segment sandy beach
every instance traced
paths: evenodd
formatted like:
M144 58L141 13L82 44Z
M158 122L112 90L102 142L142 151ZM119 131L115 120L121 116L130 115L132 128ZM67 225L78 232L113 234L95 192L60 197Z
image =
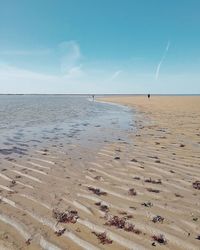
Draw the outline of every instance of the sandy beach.
M133 110L133 119L127 141L119 137L115 142L105 142L98 151L81 148L77 145L68 145L67 149L50 147L33 150L27 155L20 157L5 156L1 157L0 168L0 249L4 250L25 249L72 250L85 249L89 250L108 249L175 249L196 250L200 249L200 181L200 109L200 97L190 96L152 96L149 101L146 96L113 96L98 99L101 101L110 102L130 106Z

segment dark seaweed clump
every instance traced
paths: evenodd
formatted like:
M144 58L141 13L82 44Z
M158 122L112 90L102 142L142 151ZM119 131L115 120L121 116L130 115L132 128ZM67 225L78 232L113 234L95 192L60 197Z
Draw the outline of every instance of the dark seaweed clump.
M58 211L57 209L53 209L52 214L53 214L53 218L55 218L59 224L59 222L62 223L74 223L72 224L76 223L78 218L79 218L78 213L76 210L71 210L63 212Z
M159 222L163 223L164 219L164 217L158 215L154 217L153 218L152 220L154 223Z
M166 245L167 244L167 240L165 239L164 235L161 234L157 236L156 235L152 236L152 239L160 244Z
M58 236L61 236L63 233L64 235L64 233L66 230L66 228L56 231L55 230L55 234Z
M137 194L137 193L134 188L130 188L132 189L129 189L128 194L132 196L136 196Z
M113 241L111 239L107 238L106 232L100 233L98 233L94 231L92 233L97 236L98 240L99 238L100 243L104 245L105 244L112 244Z
M107 195L107 193L103 191L99 190L101 189L90 187L88 187L88 190L93 192L95 194L99 196L102 195Z
M196 181L194 182L193 183L193 188L198 189L196 190L200 190L200 181Z
M155 193L160 193L160 190L149 188L147 188L147 191Z
M121 217L121 218L117 216L114 216L110 218L105 224L105 225L112 226L113 226L119 229L123 229L125 231L132 232L136 234L140 234L141 232L140 230L135 228L135 227L136 226L131 223L127 222L127 217Z
M109 207L106 205L104 205L100 202L96 202L95 204L97 207L98 205L101 211L108 212L109 211Z
M147 207L152 207L153 206L153 202L152 204L149 200L148 202L145 202L140 205Z
M158 184L162 184L162 181L160 179L156 180L151 179L151 176L149 179L145 179L146 184L147 183Z

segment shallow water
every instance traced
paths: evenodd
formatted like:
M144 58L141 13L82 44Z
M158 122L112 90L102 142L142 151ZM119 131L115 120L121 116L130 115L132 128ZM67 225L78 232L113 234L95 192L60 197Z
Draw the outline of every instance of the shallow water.
M123 140L126 136L126 132L134 128L131 126L133 113L128 108L120 106L92 101L86 96L54 95L0 95L0 153L4 155L9 155L13 153L18 154L26 154L30 148L37 148L46 145L56 147L62 147L67 144L77 144L86 145L89 147L93 147L101 143L116 140Z

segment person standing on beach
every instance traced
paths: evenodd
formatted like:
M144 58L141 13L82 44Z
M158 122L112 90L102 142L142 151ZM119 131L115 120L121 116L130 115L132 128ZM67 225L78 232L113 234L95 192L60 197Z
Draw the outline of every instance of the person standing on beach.
M150 94L148 94L148 99L150 99Z
M93 100L94 102L94 97L96 96L92 95Z

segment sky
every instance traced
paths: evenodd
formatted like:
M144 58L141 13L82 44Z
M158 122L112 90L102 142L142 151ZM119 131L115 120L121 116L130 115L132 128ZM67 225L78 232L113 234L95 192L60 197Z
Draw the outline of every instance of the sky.
M194 0L69 0L0 0L0 93L32 93L93 94L141 94L145 93L164 94L200 94L200 0Z

